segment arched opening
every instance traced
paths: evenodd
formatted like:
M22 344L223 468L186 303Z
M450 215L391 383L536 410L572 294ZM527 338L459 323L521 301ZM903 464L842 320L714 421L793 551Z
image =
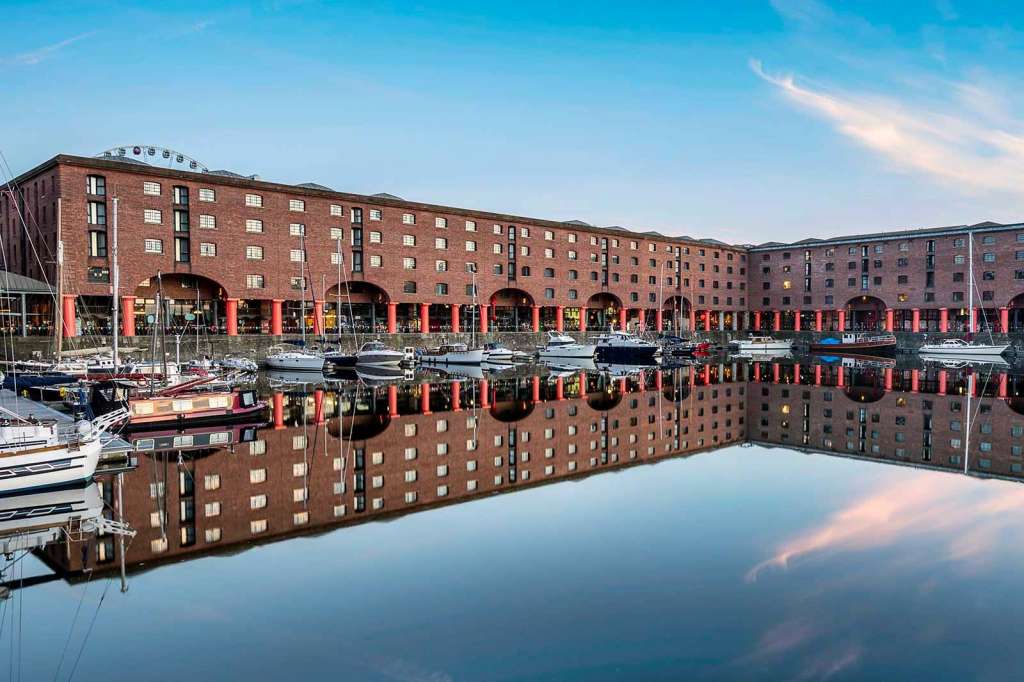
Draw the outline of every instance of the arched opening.
M622 307L621 300L614 295L606 292L599 292L589 298L585 309L587 329L602 330L607 330L613 322L617 325L619 320L619 311Z
M367 414L363 413L349 414L329 420L327 424L328 433L336 438L343 438L347 441L364 441L378 436L386 431L391 421L389 414L385 411L377 414Z
M850 299L846 304L846 310L845 331L856 331L875 332L884 330L886 305L881 299L872 296L862 295Z
M884 368L866 367L867 368L857 368L851 371L846 375L844 393L848 398L857 403L872 403L881 399L886 393L884 381Z
M694 331L690 329L690 317L691 303L687 298L679 295L675 295L667 298L663 304L663 322L665 330L677 333Z
M327 332L342 333L385 333L387 329L387 303L391 300L386 291L380 287L365 281L351 281L337 284L328 288L325 294L325 313L324 324Z
M135 332L140 336L148 334L161 317L168 332L176 334L197 329L213 334L226 333L226 319L224 307L225 291L218 282L203 276L180 273L170 273L152 277L138 284L134 291L135 299ZM256 332L259 328L260 308L258 301L239 301L239 325L241 329L244 309L247 320L256 317ZM162 314L158 316L156 299L160 293Z
M523 290L515 288L503 288L492 294L489 300L490 327L495 331L501 332L516 331L532 331L532 307L534 303L532 296Z
M1024 292L1016 296L1009 302L1007 314L1008 320L1008 332L1011 333L1024 331Z

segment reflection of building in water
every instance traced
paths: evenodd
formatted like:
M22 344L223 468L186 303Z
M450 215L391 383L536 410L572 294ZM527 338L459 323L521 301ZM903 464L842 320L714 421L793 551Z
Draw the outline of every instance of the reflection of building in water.
M968 373L958 369L901 370L883 366L817 366L762 362L748 365L707 365L617 379L582 373L566 377L513 377L355 388L340 391L272 395L271 425L227 448L142 454L138 469L125 474L125 506L128 522L140 532L128 549L127 565L137 567L387 517L612 469L692 454L746 441L963 472L968 421ZM1024 417L1015 397L1024 389L1005 374L975 374L968 467L971 474L1021 478ZM47 547L52 562L73 573L81 569L81 556ZM102 549L103 559L113 563L115 548L109 541Z
M748 436L749 441L960 471L965 470L982 475L1020 477L1024 474L1024 417L1017 399L1018 385L1006 373L975 371L972 382L969 370L937 367L901 370L886 367L850 368L762 363L749 369Z
M130 524L140 532L126 552L129 567L155 562L395 515L606 470L704 451L744 440L745 385L735 383L736 365L648 373L615 380L583 373L563 378L515 377L486 380L353 389L339 394L319 391L306 395L273 395L271 425L250 442L214 451L141 455L138 469L125 475L125 512ZM80 558L47 548L52 561L72 572L80 570Z

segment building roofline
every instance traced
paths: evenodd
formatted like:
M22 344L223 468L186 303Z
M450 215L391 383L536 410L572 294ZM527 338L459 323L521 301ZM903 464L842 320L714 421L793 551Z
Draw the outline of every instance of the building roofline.
M568 221L561 221L413 201L402 199L337 191L249 178L245 176L237 177L165 168L146 164L127 168L158 176L193 181L204 181L213 184L291 193L300 196L328 198L377 206L425 211L442 214L459 214L482 219L541 227L557 228L621 238L626 235L651 241L663 241L706 248L712 247L744 253L747 247L720 243L711 244L699 239L662 235L654 236L635 229L626 230L579 224ZM126 164L118 160L65 154L59 154L34 168L19 175L13 182L20 183L59 164L99 169L126 170Z
M1024 229L1024 223L994 224L981 224L975 225L963 225L932 228L915 228L898 231L849 235L809 242L805 241L777 244L752 245L747 248L750 253L818 248L824 246L859 244L866 242L898 241L910 239L941 237L959 234L997 232Z

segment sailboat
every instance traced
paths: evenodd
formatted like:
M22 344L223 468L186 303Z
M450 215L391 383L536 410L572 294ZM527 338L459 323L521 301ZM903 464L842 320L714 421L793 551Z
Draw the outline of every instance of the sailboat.
M471 329L471 345L459 342L442 342L437 348L423 349L418 356L420 364L449 365L479 365L486 360L485 349L476 346L476 315L478 307L476 301L477 290L476 283L476 268L471 264L466 265L472 275L472 287L473 295L472 302L473 315Z
M918 350L920 356L931 356L946 359L966 359L983 360L987 357L994 360L1000 357L1010 348L1009 344L998 345L993 343L985 344L954 338L935 343L922 345ZM973 301L975 286L975 281L973 263L973 233L968 233L969 257L969 306L968 310L969 330L973 337L975 322L975 318ZM990 341L992 341L991 325L989 326Z
M325 360L322 355L304 350L296 349L292 350L279 346L269 349L273 351L265 359L266 368L278 370L323 372ZM301 304L300 323L303 346L305 346L306 335L305 326L305 255L304 234L300 234L300 245L302 252L302 257L300 261L301 297Z

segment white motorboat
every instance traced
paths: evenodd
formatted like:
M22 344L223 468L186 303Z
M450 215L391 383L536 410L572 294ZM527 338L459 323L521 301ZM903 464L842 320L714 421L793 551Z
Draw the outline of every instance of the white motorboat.
M752 336L746 339L741 339L734 342L739 352L748 353L787 352L791 350L792 344L792 340L778 340L768 336Z
M89 421L82 420L70 426L56 421L44 421L32 418L24 418L10 411L2 410L8 416L0 422L0 495L33 489L51 488L91 480L96 468L102 447L102 433L128 418L128 410L121 408Z
M388 348L382 341L370 341L365 343L361 346L360 350L355 353L356 363L357 366L397 366L405 360L405 354L401 351Z
M596 357L599 362L616 364L633 365L651 364L659 361L663 350L659 345L642 339L634 334L622 331L613 331L597 338Z
M994 358L999 358L1010 348L1009 344L1000 345L971 343L959 338L950 338L937 343L923 345L917 350L921 356L938 356L944 358L951 358L974 359L985 357Z
M441 364L445 365L452 364L477 365L484 361L484 349L470 349L465 343L452 343L450 344L443 344L437 348L425 350L419 355L420 362L426 364Z
M579 343L573 337L549 331L546 345L538 350L538 355L541 361L551 360L574 359L592 359L596 351L596 345Z
M483 357L485 362L494 363L510 363L513 361L514 351L497 342L484 343L483 349L484 353Z
M306 351L281 349L268 355L264 362L267 368L276 370L322 372L326 361L322 355Z

